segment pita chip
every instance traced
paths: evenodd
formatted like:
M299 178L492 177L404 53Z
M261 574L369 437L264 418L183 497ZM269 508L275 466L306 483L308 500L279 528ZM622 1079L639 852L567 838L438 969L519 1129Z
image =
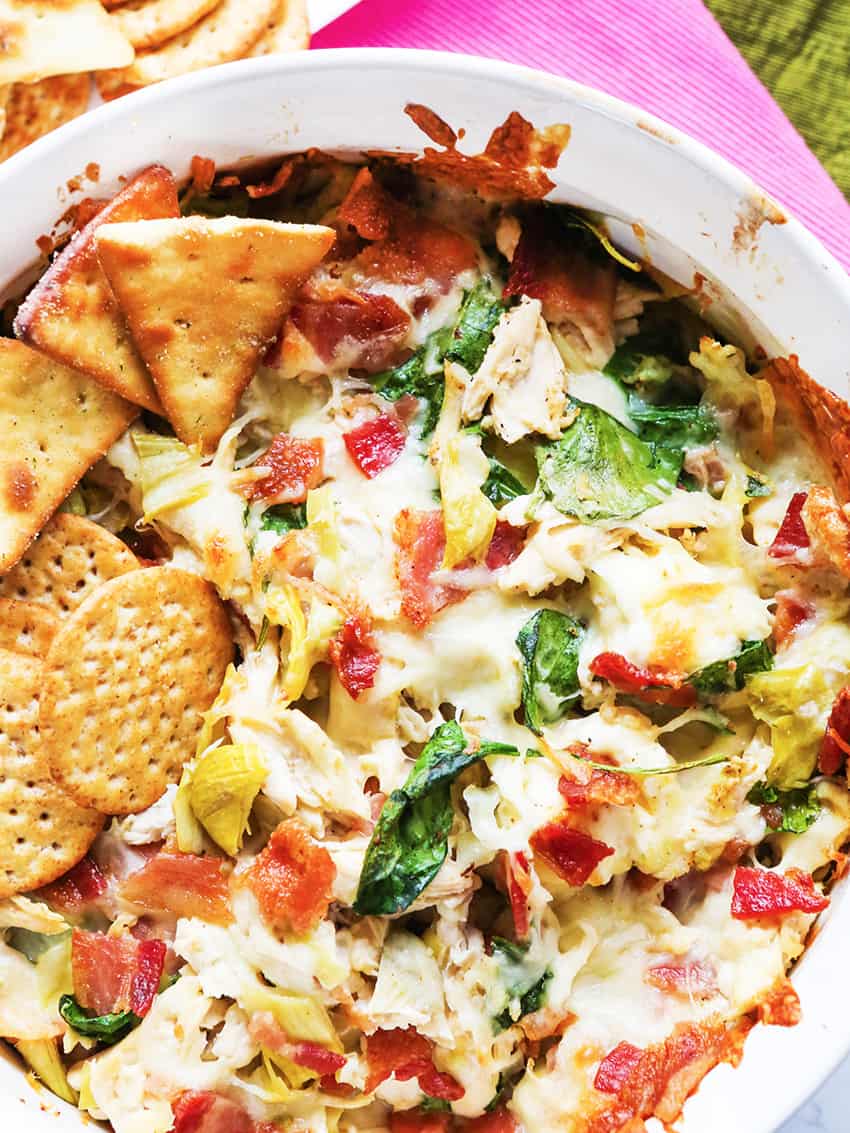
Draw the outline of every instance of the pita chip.
M334 240L334 231L326 227L230 217L211 219L193 216L175 220L157 220L101 225L96 234L98 258L125 317L140 354L148 365L167 416L181 441L212 451L232 419L239 397L251 379L266 348L275 340L297 289L320 262Z
M134 49L97 0L0 0L0 83L37 81L48 76L127 66L134 59Z
M139 412L137 407L98 386L85 375L61 365L18 341L0 338L0 435L5 440L0 456L0 574L9 570L87 469L99 459Z
M62 363L85 372L113 392L153 412L163 413L152 380L130 337L125 322L96 258L95 232L105 223L180 216L177 193L172 174L162 166L152 165L138 174L73 238L27 296L16 317L14 326L17 337Z

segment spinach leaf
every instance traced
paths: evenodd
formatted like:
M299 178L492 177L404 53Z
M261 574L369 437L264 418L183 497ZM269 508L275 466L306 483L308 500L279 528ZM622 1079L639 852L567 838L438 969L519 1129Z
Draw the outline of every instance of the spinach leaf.
M662 323L652 328L640 331L627 339L619 346L603 368L603 373L627 385L638 385L646 387L661 387L674 377L676 363L687 360L687 354L683 358L681 333L674 323Z
M491 941L493 954L497 959L506 988L508 1004L494 1019L494 1025L497 1031L505 1030L519 1019L540 1009L545 999L546 988L554 973L548 968L541 973L529 964L527 956L528 947L495 936Z
M447 1100L431 1096L426 1094L419 1103L418 1108L421 1111L427 1113L451 1113L451 1105Z
M662 775L675 774L688 770L716 765L728 762L729 756L720 753L716 753L702 758L661 767L648 768L642 767L629 767L617 766L615 770L617 774L625 774L644 778ZM574 757L594 769L610 773L612 769L611 765L587 759L580 756Z
M78 1003L73 995L63 995L59 1001L59 1013L68 1024L81 1035L97 1039L108 1046L121 1040L141 1022L141 1018L131 1011L94 1016L89 1015Z
M263 513L260 526L262 530L271 530L279 534L306 527L307 523L306 512L306 504L283 504L272 506Z
M773 825L769 817L768 823L776 832L803 833L816 821L822 809L814 785L788 790L780 790L770 785L765 780L755 784L748 793L747 800L756 806L767 806L771 808L771 816L781 817L778 825Z
M538 736L544 724L552 723L560 718L579 701L581 695L578 676L579 651L585 634L582 624L568 615L552 609L544 609L535 613L520 629L516 642L523 660L522 703L526 726Z
M538 446L535 451L538 465L538 489L560 511L584 522L630 518L658 503L675 489L681 463L681 452L643 441L609 414L595 405L578 403L579 414L557 441Z
M667 405L649 404L633 394L629 396L628 413L637 426L640 438L649 443L681 451L716 440L720 430L716 417L710 408L701 404L693 405Z
M493 332L507 305L493 292L489 278L483 278L471 289L465 293L457 323L452 335L451 343L446 352L446 360L460 363L471 375L476 373L492 340Z
M742 643L740 651L734 657L712 663L690 675L688 681L701 697L713 696L742 689L748 676L758 672L763 672L773 668L773 656L767 641L749 640Z
M233 186L218 186L214 185L207 193L198 193L188 189L181 197L181 212L183 216L198 215L214 218L219 218L227 216L247 217L251 214L252 200L245 188L239 185Z
M412 356L395 369L378 374L374 379L374 387L381 396L393 402L408 393L426 402L426 409L420 424L420 434L424 436L433 431L439 417L444 395L443 364L446 350L451 340L452 330L450 326L433 332Z
M392 792L383 807L367 850L353 908L358 915L391 915L407 909L437 874L448 853L447 841L453 819L450 790L453 780L467 767L488 756L498 754L519 755L514 745L484 741L475 750L469 750L465 734L456 722L448 721L437 728L416 761L403 787Z
M745 491L745 495L750 498L766 497L773 494L773 489L769 482L764 479L760 474L749 472L747 478L747 483Z
M481 490L494 506L498 508L511 500L527 493L528 489L500 462L495 458L489 456L490 470Z

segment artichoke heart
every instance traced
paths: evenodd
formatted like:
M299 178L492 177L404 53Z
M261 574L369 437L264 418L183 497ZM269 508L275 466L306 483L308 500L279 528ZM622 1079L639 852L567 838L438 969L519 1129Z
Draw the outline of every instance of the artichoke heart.
M15 1044L18 1052L31 1068L36 1077L59 1098L73 1105L77 1105L77 1095L68 1082L65 1067L60 1056L55 1039L42 1039L38 1040L20 1040Z
M241 846L253 802L268 774L268 769L258 750L250 744L224 744L210 749L200 758L192 772L188 790L191 809L212 840L230 855L235 856Z

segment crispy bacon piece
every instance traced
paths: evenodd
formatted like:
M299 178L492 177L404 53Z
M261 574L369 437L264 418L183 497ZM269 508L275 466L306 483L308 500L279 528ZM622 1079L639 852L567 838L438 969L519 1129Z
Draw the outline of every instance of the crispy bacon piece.
M337 672L341 683L351 697L356 700L362 691L372 687L381 661L381 656L375 645L368 622L358 614L347 618L342 628L330 643L330 658Z
M519 1127L510 1113L505 1107L501 1106L491 1112L483 1114L466 1122L464 1126L464 1133L517 1133Z
M850 519L846 513L839 505L832 491L824 486L814 486L809 491L802 508L802 521L806 529L813 537L818 549L824 552L834 567L846 577L850 577Z
M815 612L814 606L792 589L778 591L775 596L776 607L772 632L778 650L784 648L793 638L799 628L814 616Z
M395 569L402 596L401 610L405 617L418 629L424 628L439 611L467 596L467 592L456 587L432 581L432 573L439 568L445 551L445 536L442 513L438 510L427 512L403 509L395 519L394 537L397 547Z
M788 1027L797 1025L801 1018L801 1007L799 997L793 985L788 978L783 976L776 981L766 996L757 1006L758 1020L764 1024Z
M151 912L168 912L180 917L195 917L211 923L226 924L232 920L229 904L228 879L223 873L220 859L180 853L160 852L151 858L142 869L130 875L121 886L121 896Z
M520 239L515 250L507 283L504 290L504 296L527 296L541 300L543 317L549 322L559 323L570 322L599 339L611 334L618 277L613 262L600 262L590 259L550 209L537 209L523 218Z
M807 498L807 492L798 492L792 496L781 524L767 553L770 557L779 560L788 560L795 559L800 551L810 547L810 539L803 520L803 508Z
M692 686L685 683L683 676L651 667L642 668L633 664L621 655L613 652L603 652L595 657L590 663L589 669L592 674L611 683L618 692L649 702L688 708L696 702L696 693Z
M351 261L355 274L364 280L378 280L415 286L426 296L446 293L460 273L476 265L475 245L466 236L410 208L392 196L377 183L367 169L360 170L339 210L338 218L354 227L360 236L371 242Z
M521 526L515 526L503 520L497 520L492 539L485 558L486 565L492 572L513 562L523 550L527 534L527 527Z
M267 451L256 463L255 468L269 468L268 474L250 484L249 498L253 500L276 498L279 502L300 503L304 501L309 490L319 485L324 477L323 466L324 447L322 439L304 439L281 433L274 437Z
M220 1094L208 1091L190 1091L182 1094L172 1104L174 1119L173 1133L260 1133L277 1128L266 1123L257 1124L241 1106Z
M710 998L717 992L716 971L710 963L702 961L689 961L682 963L667 963L654 966L647 970L644 977L645 982L658 989L688 999Z
M253 1014L249 1021L248 1028L251 1036L259 1045L283 1055L298 1065L314 1071L322 1078L335 1075L346 1063L345 1056L313 1042L291 1040L270 1012L261 1011Z
M617 1133L624 1129L640 1129L640 1121L655 1115L665 1125L677 1119L685 1102L709 1071L722 1060L737 1064L740 1058L742 1040L751 1023L744 1023L729 1031L721 1021L708 1020L698 1023L679 1023L666 1040L642 1051L628 1044L620 1044L602 1063L596 1077L608 1059L620 1052L602 1079L603 1092L614 1095L587 1120L586 1133Z
M530 840L531 848L561 877L571 886L582 886L602 860L615 852L613 848L583 832L575 829L562 820L555 820L535 831Z
M508 852L505 856L505 875L506 887L513 917L515 934L520 941L528 937L530 926L528 899L532 886L529 863L526 855L521 852Z
M800 870L793 869L783 874L760 868L737 867L733 879L732 916L740 920L780 917L796 911L811 913L819 913L829 905L829 898L815 891L812 877Z
M594 1088L605 1093L618 1093L643 1057L644 1051L628 1042L623 1041L611 1050L601 1061L594 1079Z
M603 804L619 806L631 806L640 803L643 798L643 791L639 782L631 775L618 771L613 766L610 772L598 768L582 769L587 777L582 779L562 776L559 781L559 790L569 810ZM596 759L597 763L607 760Z
M374 373L397 364L403 356L401 349L410 327L410 316L388 295L346 289L337 295L302 295L292 307L289 317L300 333L309 341L319 358L328 363L337 363Z
M191 188L193 193L206 194L212 187L216 172L216 164L213 159L196 154L192 157L190 166Z
M433 1043L426 1037L417 1033L412 1027L401 1029L378 1030L365 1038L365 1052L369 1071L364 1089L368 1094L384 1081L393 1076L401 1082L416 1078L423 1092L429 1096L449 1101L457 1100L463 1096L464 1090L451 1075L437 1071L433 1063Z
M107 892L108 886L107 880L95 861L88 855L63 876L39 890L36 896L47 903L54 909L62 913L78 916L84 912L87 906L93 905Z
M397 460L406 445L406 430L395 413L382 413L377 416L365 421L343 436L344 443L349 454L362 473L369 479L374 478Z
M450 1113L428 1112L418 1109L413 1109L401 1112L393 1112L390 1116L390 1133L448 1133L452 1127L452 1118Z
M818 769L823 775L836 775L850 755L850 686L845 686L839 692L833 704L818 754Z
M303 934L315 927L325 916L332 897L332 886L336 876L336 868L328 851L313 839L308 829L299 819L291 818L280 823L264 848L244 875L249 886L256 896L263 916L272 927L279 931Z
M72 936L71 958L74 993L81 1006L99 1015L130 1010L141 1017L147 1014L155 997L162 974L167 948L163 941L151 939L140 941L128 935L114 936L75 929Z

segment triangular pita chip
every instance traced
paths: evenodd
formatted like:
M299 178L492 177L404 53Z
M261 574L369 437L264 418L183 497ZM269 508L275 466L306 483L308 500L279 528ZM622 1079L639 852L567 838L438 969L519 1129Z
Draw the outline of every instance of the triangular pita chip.
M96 256L95 233L104 223L180 216L176 187L169 170L154 164L137 175L75 236L31 291L15 317L15 332L21 339L63 363L87 373L114 392L154 412L162 412L150 375L136 350Z
M99 259L141 354L151 372L166 413L180 439L211 451L231 422L238 399L254 373L264 351L276 337L297 289L322 259L334 240L334 230L319 226L287 224L267 220L193 217L103 225L95 234Z
M138 408L99 386L85 375L61 365L13 339L0 339L0 435L4 439L0 455L0 574L9 570L87 469L99 459L138 413Z
M133 47L109 17L97 0L0 0L0 83L31 82L53 75L127 66L134 58Z

